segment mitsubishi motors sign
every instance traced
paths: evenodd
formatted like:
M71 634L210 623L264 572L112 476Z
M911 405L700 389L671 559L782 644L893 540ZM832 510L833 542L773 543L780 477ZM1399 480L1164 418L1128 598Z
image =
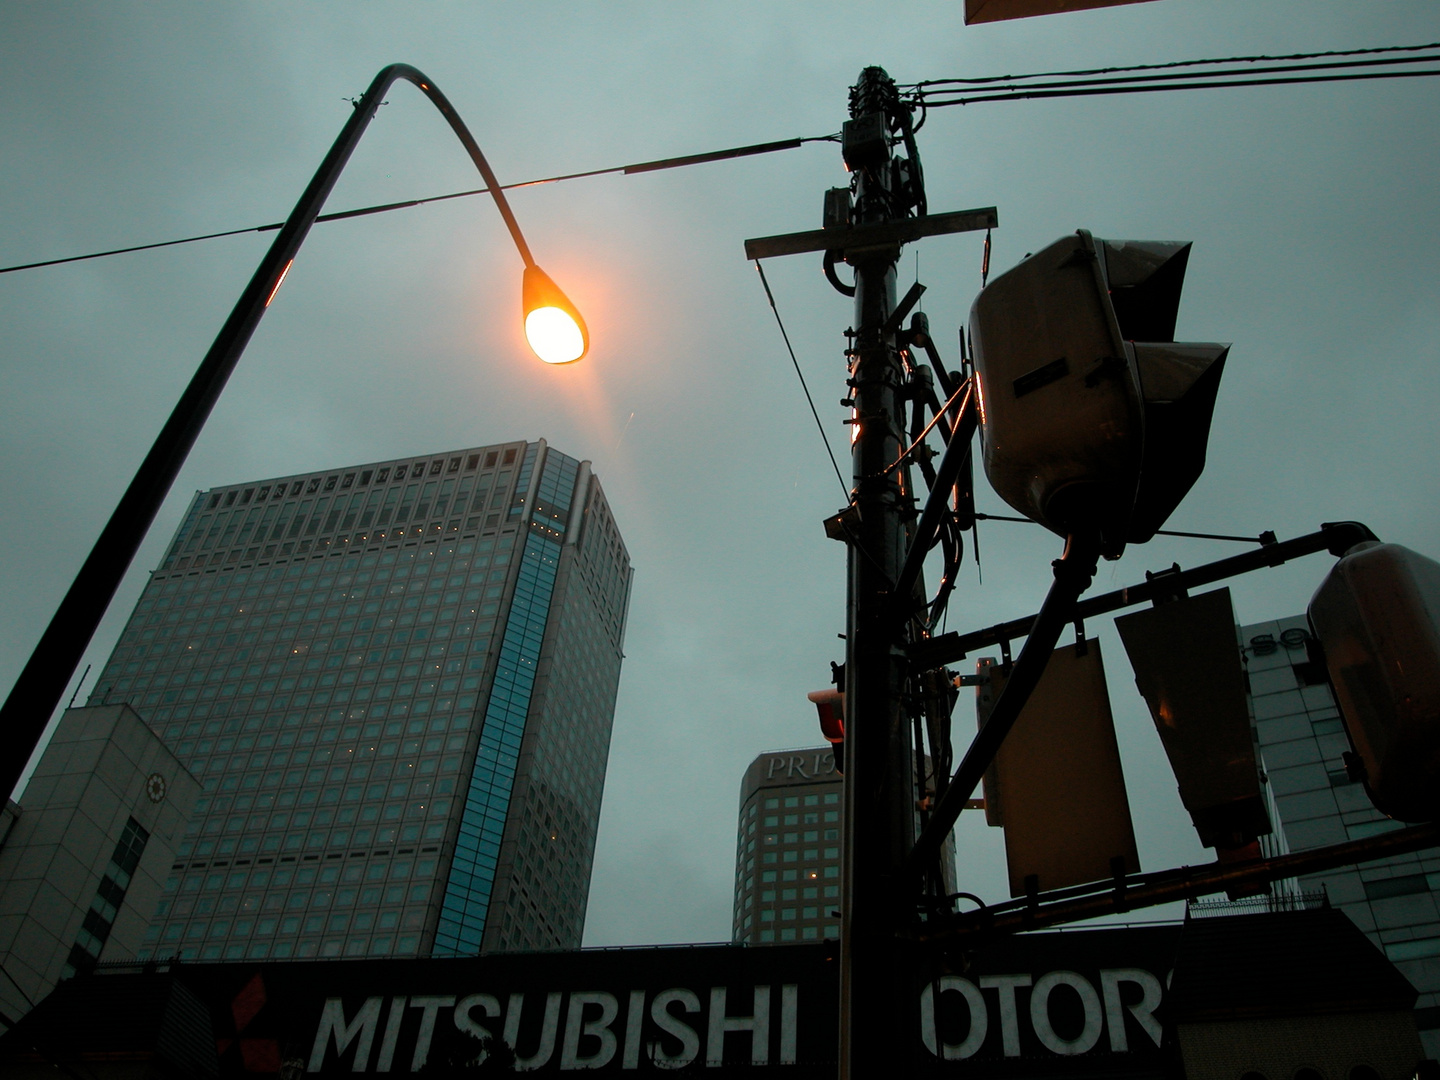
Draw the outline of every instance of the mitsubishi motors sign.
M833 1075L837 1037L837 965L832 944L769 947L711 946L621 949L438 960L371 960L177 966L172 973L210 1008L221 1074L384 1074L417 1072L479 1038L517 1071L551 1074L585 1070L619 1074L660 1070L765 1069L781 1076ZM909 1033L912 1059L938 1074L994 1075L1065 1074L1147 1075L1160 1068L1160 1013L1179 927L1158 927L1021 935L917 973L918 1030Z

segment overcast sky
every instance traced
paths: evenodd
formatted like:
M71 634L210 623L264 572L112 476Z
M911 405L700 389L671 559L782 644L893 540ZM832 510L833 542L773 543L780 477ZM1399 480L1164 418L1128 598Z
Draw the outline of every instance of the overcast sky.
M846 183L837 147L826 144L675 172L583 180L517 192L512 203L537 258L587 315L594 346L584 364L546 369L524 347L518 311L521 265L491 204L475 198L316 227L201 436L87 659L101 664L195 488L504 440L538 438L595 464L637 569L586 936L593 945L728 938L738 784L756 753L820 741L805 691L823 687L843 647L844 553L820 528L842 497L742 240L819 226L823 190ZM1175 0L967 29L960 0L905 3L31 4L0 1L0 266L284 219L374 72L394 60L419 66L450 96L504 182L839 129L859 69L879 63L900 81L1440 41L1440 7L1431 0ZM1435 408L1440 388L1438 79L980 105L934 111L920 137L932 212L998 205L993 272L1081 226L1103 237L1194 240L1178 337L1234 342L1216 411L1207 472L1170 522L1182 530L1299 535L1330 519L1361 519L1386 538L1440 558ZM269 243L270 233L0 276L0 505L10 506L12 556L0 561L0 693L9 687L148 446ZM479 186L461 147L417 89L395 87L328 204L334 210ZM1109 620L1100 628L1144 869L1204 860ZM842 354L850 305L822 280L817 255L771 261L770 281L838 454L844 446ZM983 587L968 561L949 626L970 629L1035 610L1061 544L1035 526L982 527ZM979 287L980 240L969 234L906 248L901 286L920 274L935 334L953 367L955 334ZM1245 622L1301 612L1329 563L1323 556L1231 583ZM1097 590L1234 553L1235 544L1159 539L1100 569ZM998 900L1006 893L1002 842L970 813L959 827L961 887ZM980 508L1005 511L987 489Z

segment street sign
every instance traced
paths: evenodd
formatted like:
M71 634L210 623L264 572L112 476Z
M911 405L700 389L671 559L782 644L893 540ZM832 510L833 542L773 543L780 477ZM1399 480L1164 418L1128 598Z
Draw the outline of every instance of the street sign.
M581 1071L618 1076L692 1069L719 1079L736 1074L833 1080L836 1064L838 969L833 943L773 947L707 946L607 949L428 960L381 959L132 965L65 983L0 1046L0 1068L40 1050L76 1062L110 1060L123 1050L129 1061L184 1044L196 1074L205 1071L196 1053L214 1048L219 1075L410 1074L448 1056L465 1034L504 1041L518 1069L546 1076ZM936 1065L964 1060L968 1076L1077 1076L1154 1076L1162 1069L1160 1005L1182 927L1160 926L1006 937L976 951L964 973L945 974L918 963L909 972L917 1025L911 1033L885 1032L893 1048L909 1042L919 1061Z

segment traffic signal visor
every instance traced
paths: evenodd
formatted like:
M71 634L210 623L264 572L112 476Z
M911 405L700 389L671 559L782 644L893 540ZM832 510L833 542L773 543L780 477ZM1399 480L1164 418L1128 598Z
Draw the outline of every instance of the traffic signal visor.
M1190 249L1189 243L1100 240L1082 230L1033 255L983 289L972 308L971 329L979 394L983 462L992 487L1009 505L1064 537L1082 529L1099 532L1106 557L1117 558L1127 543L1148 540L1180 502L1203 469L1210 422L1228 345L1174 343L1176 317Z
M1141 870L1099 644L1092 640L1079 647L1067 645L1052 652L1043 675L984 776L984 803L988 825L1003 827L1011 896L1024 896L1032 882L1037 891L1063 888ZM1006 681L1003 667L992 658L981 658L977 665L977 723L983 728Z
M1224 852L1244 848L1271 831L1251 733L1243 670L1229 590L1223 588L1199 596L1174 600L1114 620L1134 670L1137 687L1146 701L1177 782L1181 799L1204 845Z
M1311 600L1307 614L1324 651L1327 670L1350 741L1362 764L1366 788L1374 805L1389 816L1408 822L1433 821L1440 813L1440 564L1398 545L1367 542L1350 549L1334 566Z

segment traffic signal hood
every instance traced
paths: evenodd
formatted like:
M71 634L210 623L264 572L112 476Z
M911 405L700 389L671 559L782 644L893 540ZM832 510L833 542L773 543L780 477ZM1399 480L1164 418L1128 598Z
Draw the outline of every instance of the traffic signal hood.
M1374 805L1389 816L1408 822L1430 821L1440 815L1440 564L1398 545L1371 541L1355 545L1336 563L1311 600L1307 615L1323 648L1328 675L1367 790Z
M1147 542L1175 509L1203 470L1209 427L1228 345L1173 342L1179 301L1190 250L1190 243L1099 240L1082 230L1029 257L982 290L971 311L971 329L978 386L983 460L991 484L1008 504L1064 537L1080 530L1099 531L1106 557L1118 558L1127 543Z
M1228 589L1222 588L1199 596L1172 600L1116 619L1115 624L1134 669L1137 686L1148 706L1179 787L1179 794L1203 845L1216 848L1220 857L1248 846L1271 830L1252 737L1241 656L1236 638L1234 613Z
M1051 654L1042 677L984 777L984 806L988 825L1003 827L1011 896L1062 888L1141 870L1099 643L1091 640L1081 648L1066 644ZM1005 667L988 656L977 661L976 704L978 725L984 727L1006 681Z

